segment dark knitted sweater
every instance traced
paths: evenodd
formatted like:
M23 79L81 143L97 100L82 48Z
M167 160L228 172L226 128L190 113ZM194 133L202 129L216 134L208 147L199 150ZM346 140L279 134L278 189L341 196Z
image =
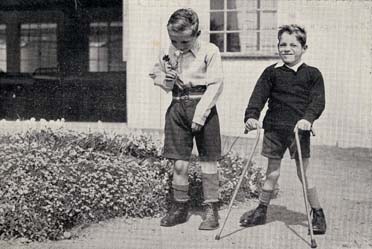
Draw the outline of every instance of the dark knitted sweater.
M304 63L299 67L297 72L285 66L275 68L275 64L266 68L258 80L252 94L245 112L244 123L250 118L259 119L261 111L268 100L268 109L263 122L263 129L293 129L298 120L305 119L312 123L319 118L325 107L324 81L321 73L317 68L309 66Z

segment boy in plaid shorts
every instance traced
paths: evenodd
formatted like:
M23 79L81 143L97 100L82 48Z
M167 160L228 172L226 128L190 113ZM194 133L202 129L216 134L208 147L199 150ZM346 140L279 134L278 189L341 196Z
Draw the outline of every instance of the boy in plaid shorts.
M316 68L303 63L301 59L307 48L306 41L306 31L298 25L286 25L279 28L278 35L278 50L281 61L266 68L257 82L246 109L244 121L247 130L258 128L260 112L268 100L268 109L263 122L264 135L262 155L268 158L268 165L266 175L266 179L259 197L260 204L254 211L244 213L240 220L241 226L250 226L264 224L266 220L266 213L276 184L280 174L280 166L283 155L288 147L291 156L296 162L298 176L301 182L301 175L294 137L294 129L299 130L302 155L309 202L313 213L313 218L312 222L314 234L324 234L326 230L326 222L323 210L319 202L316 188L310 174L310 132L313 122L319 118L325 107L324 83L321 72Z
M217 161L221 156L221 141L218 115L215 104L222 91L223 85L223 76L221 58L218 48L214 45L200 40L199 20L197 14L192 9L179 9L170 16L167 26L168 34L172 44L166 51L162 51L156 64L150 76L156 85L168 92L172 92L172 101L166 113L165 122L165 128L164 157L174 160L172 188L174 199L171 209L161 220L160 226L173 226L185 222L188 216L189 202L190 198L188 194L189 187L188 176L188 167L193 145L193 138L195 138L201 164L204 202L206 209L205 219L199 226L199 230L210 230L219 228L217 204L219 200L218 188L219 184L217 170Z

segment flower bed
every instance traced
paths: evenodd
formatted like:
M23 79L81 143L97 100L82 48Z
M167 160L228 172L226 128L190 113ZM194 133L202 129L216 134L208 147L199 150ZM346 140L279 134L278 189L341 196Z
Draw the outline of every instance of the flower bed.
M0 239L8 239L16 237L23 237L36 241L61 239L65 231L77 225L91 223L115 217L152 217L164 214L170 199L171 162L161 157L162 142L159 136L137 132L117 135L103 132L89 133L68 131L64 129L41 128L29 130L15 134L0 134ZM246 160L230 152L220 163L221 202L227 205ZM240 200L256 196L262 182L261 170L253 166L249 170L241 189ZM202 201L201 176L197 162L197 158L193 158L190 169L190 193L193 199L193 206L200 206Z

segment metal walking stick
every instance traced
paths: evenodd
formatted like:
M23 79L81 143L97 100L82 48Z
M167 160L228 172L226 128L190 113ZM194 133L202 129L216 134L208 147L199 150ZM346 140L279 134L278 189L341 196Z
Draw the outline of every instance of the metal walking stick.
M250 165L255 151L259 141L260 137L260 128L258 125L257 129L257 133L255 142L248 160L245 165L240 177L237 185L234 191L234 193L232 198L230 201L227 213L222 225L218 233L215 237L215 240L220 240L222 231L223 231L225 225L231 211L233 203L236 197L239 190L241 184L248 169L249 165Z
M314 238L313 229L310 215L309 210L308 198L307 191L307 181L306 181L304 172L302 156L301 147L298 132L298 128L296 127L294 133L295 131L295 139L297 148L298 158L300 165L301 178L303 193L305 205L307 216L308 221L308 225L310 233L311 244L311 248L316 248L317 246L316 242Z

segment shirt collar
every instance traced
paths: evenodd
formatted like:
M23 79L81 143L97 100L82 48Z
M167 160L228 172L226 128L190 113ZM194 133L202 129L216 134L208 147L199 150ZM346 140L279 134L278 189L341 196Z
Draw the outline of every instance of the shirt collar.
M288 66L282 61L277 62L277 63L274 67L274 68L278 68L284 66L288 68L293 70L293 71L297 72L299 68L302 64L303 64L305 63L301 60L300 62L293 66L292 67Z
M190 49L191 52L195 57L199 51L201 46L199 38L198 40L197 38L193 45Z
M190 52L196 57L201 47L201 43L199 39L196 39L196 40L193 45L190 49L189 52ZM171 44L171 49L172 53L174 53L178 50L172 45Z

